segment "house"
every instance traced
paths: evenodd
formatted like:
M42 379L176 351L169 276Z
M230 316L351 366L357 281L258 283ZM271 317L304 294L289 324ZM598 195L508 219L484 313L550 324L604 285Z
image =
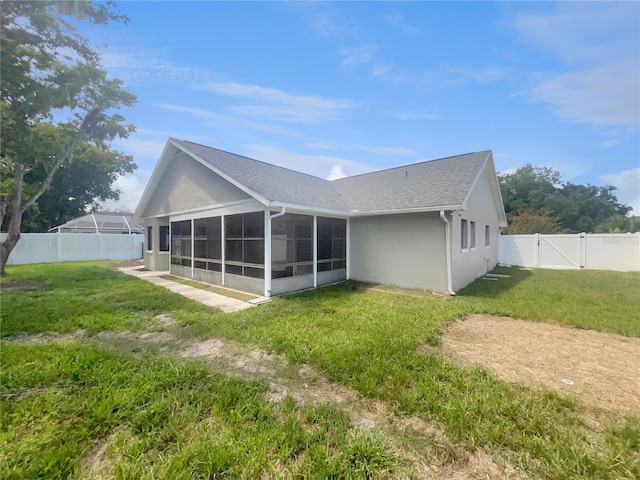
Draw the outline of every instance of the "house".
M145 267L150 270L170 270L171 274L267 296L271 296L350 279L452 294L497 265L499 228L507 225L491 150L424 162L331 181L187 141L171 138L168 142L135 211L133 221L146 227Z

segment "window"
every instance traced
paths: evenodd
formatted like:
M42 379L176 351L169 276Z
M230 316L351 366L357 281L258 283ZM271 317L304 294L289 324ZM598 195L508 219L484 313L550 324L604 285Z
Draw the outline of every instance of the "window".
M470 223L470 248L473 249L476 247L476 222L472 221Z
M221 258L222 246L221 223L221 216L204 218L194 220L194 267L200 269L212 271L222 271L222 263Z
M159 226L159 251L164 252L169 252L169 225Z
M225 216L225 269L227 273L258 278L264 278L264 212L253 212L253 213Z
M152 226L148 226L147 229L147 250L150 251L153 249L152 238Z
M185 221L173 222L171 224L171 263L175 265L191 266L191 243L192 239L191 220L183 220Z
M490 227L491 226L487 225L485 227L485 245L486 247L490 247L491 242L490 231Z
M272 278L278 278L308 274L313 272L313 216L290 214L286 214L272 220Z
M461 249L466 250L464 249L468 249L468 222L466 219L462 219L461 222Z
M317 268L319 272L324 271L346 268L346 220L342 219L323 217L317 217L317 251L318 263Z

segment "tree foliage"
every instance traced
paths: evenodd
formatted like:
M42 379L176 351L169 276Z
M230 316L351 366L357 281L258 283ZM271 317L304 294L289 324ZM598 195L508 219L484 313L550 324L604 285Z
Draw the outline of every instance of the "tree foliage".
M511 173L499 175L502 195L508 220L511 226L505 232L512 233L540 233L578 232L594 232L597 227L616 215L625 215L632 209L619 203L614 193L615 187L609 185L605 186L583 185L562 181L559 172L549 167L536 167L528 164ZM534 228L541 228L547 231L535 231Z
M99 170L111 165L113 170L104 172L103 179L113 180L118 172L131 171L135 166L130 158L111 150L110 142L117 137L125 137L134 130L117 111L122 107L132 106L138 99L123 88L121 80L109 77L99 64L99 55L77 31L73 23L81 21L102 25L115 21L127 21L126 17L118 15L112 2L100 3L84 0L61 1L5 1L1 3L0 29L1 93L0 172L2 176L2 191L0 195L0 226L7 216L7 236L1 247L1 274L9 254L19 240L24 212L36 215L38 201L53 186L64 190L64 181L54 182L54 177L61 171L68 172L92 160L107 163L95 168ZM64 203L83 196L60 192ZM97 188L98 197L109 194Z

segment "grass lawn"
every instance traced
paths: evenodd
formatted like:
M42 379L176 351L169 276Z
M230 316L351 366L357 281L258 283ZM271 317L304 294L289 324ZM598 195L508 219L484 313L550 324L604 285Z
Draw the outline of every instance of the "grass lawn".
M135 278L122 275L103 262L8 267L9 276L2 281L2 393L0 466L2 478L87 478L97 471L123 478L181 478L305 476L315 477L420 476L415 464L457 465L464 471L461 453L487 452L497 466L537 478L640 478L640 407L634 417L598 410L550 391L536 390L503 381L480 368L462 369L436 354L418 354L419 345L437 345L448 323L476 312L557 323L640 337L640 275L636 273L499 269L512 278L475 282L452 299L418 292L403 295L351 282L276 299L266 305L227 315ZM340 403L303 403L290 393L283 401L271 401L269 379L259 374L237 377L219 366L179 357L177 348L156 348L147 344L120 348L100 335L139 332L141 336L167 329L153 320L160 314L169 315L177 324L168 330L182 342L220 338L282 355L292 365L309 364L331 381L384 409L389 421L364 429L355 422L353 412ZM432 429L396 428L407 418L415 418ZM102 448L101 461L93 471L90 460Z

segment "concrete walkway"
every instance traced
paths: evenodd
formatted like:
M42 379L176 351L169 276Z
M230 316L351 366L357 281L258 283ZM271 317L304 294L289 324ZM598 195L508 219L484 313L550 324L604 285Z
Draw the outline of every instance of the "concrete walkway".
M140 266L129 268L119 268L123 273L134 276L148 281L156 285L161 286L181 295L197 301L201 303L221 310L226 313L230 313L246 309L269 300L264 297L259 297L248 302L200 289L162 278L162 276L170 275L170 271L145 271Z

